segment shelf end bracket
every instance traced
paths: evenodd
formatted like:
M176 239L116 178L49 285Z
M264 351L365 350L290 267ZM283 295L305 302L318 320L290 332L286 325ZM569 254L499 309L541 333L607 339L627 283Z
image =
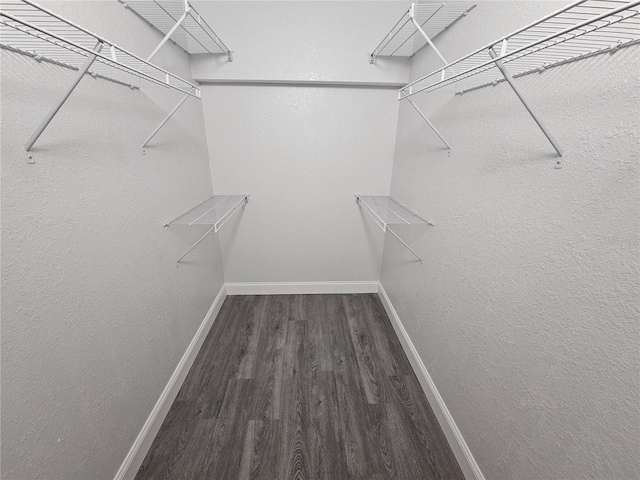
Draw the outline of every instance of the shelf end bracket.
M387 227L387 231L391 233L402 245L406 248L419 260L421 266L423 264L423 260L410 246L397 235L394 231Z
M426 116L413 101L409 99L408 101L417 112L424 120L440 139L447 147L451 152L452 147L431 122Z
M148 57L145 61L150 62L151 60L158 52L170 38L181 25L186 18L190 10L190 6L187 0L185 0L184 5L184 11L177 21L160 42Z
M73 81L55 105L51 109L24 146L24 152L28 164L35 164L35 158L33 154L30 150L62 106L82 79L85 74L89 69L102 49L104 44L99 40L94 48L92 53L87 57L84 63L79 69Z
M145 148L147 145L158 132L168 121L184 103L191 96L191 92L193 92L193 88L186 94L176 105L162 121L150 135L146 139L142 144L142 148Z
M495 64L527 110L554 148L558 155L558 159L556 159L555 168L557 169L562 168L563 151L557 141L523 96L510 73L506 68L495 51L492 46L488 51Z

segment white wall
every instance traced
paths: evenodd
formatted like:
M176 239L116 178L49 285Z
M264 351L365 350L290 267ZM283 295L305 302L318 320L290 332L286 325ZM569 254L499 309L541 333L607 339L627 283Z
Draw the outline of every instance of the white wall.
M206 69L198 59L192 64L195 76L207 82L224 80L232 85L203 85L203 104L214 191L226 193L251 193L251 199L244 212L220 232L226 282L378 281L384 235L357 209L354 193L389 194L398 108L396 85L407 81L408 72L406 59L397 64L395 70L385 70L381 64L369 65L367 56L408 6L405 2L215 2L196 5L212 25L220 24L220 35L236 53L233 63L223 66L214 76L208 73L217 63L212 59ZM299 85L295 82L317 82L357 84L359 88ZM270 86L241 83L248 82L278 83ZM370 88L371 84L383 84L390 88Z
M226 56L194 55L192 59L193 77L199 81L214 82L258 82L263 81L296 82L305 81L339 83L364 83L402 85L407 81L410 63L407 58L379 58L374 66L369 63L369 55L395 23L408 9L410 1L259 1L195 1L194 6L235 54L233 62L227 62Z
M433 220L436 225L413 241L425 260L423 268L416 265L409 254L392 238L386 240L381 280L464 437L487 479L537 480L550 478L614 480L640 478L639 442L638 341L640 290L638 271L639 245L639 49L634 47L516 80L567 153L562 170L553 169L554 151L506 83L460 96L423 94L414 97L420 106L433 111L432 120L455 148L449 158L436 137L406 103L401 106L391 194ZM452 60L559 7L548 2L484 2L436 42ZM414 58L411 76L415 78L439 66L433 52L423 51Z
M112 479L223 283L218 248L213 237L188 256L187 263L176 270L175 262L197 232L174 232L162 227L163 222L212 194L201 105L191 98L160 133L143 157L139 146L181 95L158 87L136 91L101 79L84 78L35 146L37 164L28 166L20 150L56 98L75 75L72 71L2 50L2 147L2 479ZM150 52L161 36L118 2L87 2L43 3L51 9L142 55ZM171 44L157 58L157 63L189 78L189 57Z

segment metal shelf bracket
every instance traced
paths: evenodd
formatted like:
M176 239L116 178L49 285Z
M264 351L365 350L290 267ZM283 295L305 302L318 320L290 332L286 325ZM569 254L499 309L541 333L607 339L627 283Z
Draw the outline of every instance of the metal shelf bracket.
M24 150L26 160L28 164L35 164L35 159L34 155L30 150L71 94L87 72L93 63L103 47L103 43L99 40L94 47L94 53L89 55L84 63L78 71L74 79L67 89L56 103L47 114L25 145Z
M516 94L529 113L552 145L556 151L559 157L556 161L555 166L558 169L562 167L562 163L563 151L554 137L538 116L524 97L515 82L513 78L502 62L492 46L489 50L489 54L504 77L507 82ZM502 52L506 51L507 40L502 41Z

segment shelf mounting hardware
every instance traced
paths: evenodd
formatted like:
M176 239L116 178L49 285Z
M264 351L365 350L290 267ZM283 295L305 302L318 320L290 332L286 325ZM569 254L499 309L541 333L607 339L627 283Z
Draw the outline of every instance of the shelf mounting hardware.
M519 88L516 84L513 78L502 62L492 46L489 50L490 56L495 60L495 64L502 74L507 82L535 121L556 151L559 157L556 161L555 168L562 168L562 162L563 152L557 141L524 97ZM507 40L503 40L502 52L506 51Z
M186 18L189 13L190 6L187 0L184 0L184 11L174 25L166 34L160 42L148 57L146 61L150 61L158 52L170 38L181 25Z
M24 150L26 158L28 164L35 164L35 158L31 150L34 144L45 130L51 121L66 101L87 72L102 49L104 44L99 40L94 47L93 53L89 54L83 65L79 69L74 79L67 89L56 103L47 114L25 145Z
M416 213L408 209L401 203L391 197L379 196L366 196L355 194L356 202L375 222L384 232L388 231L408 250L418 259L421 266L423 263L423 258L417 253L396 233L388 226L393 224L406 225L422 225L433 226L432 222L425 219Z
M423 29L416 19L416 14L415 3L412 3L409 12L409 16L417 31L423 36L427 43L434 51L443 63L445 65L449 64L444 57ZM438 130L428 118L413 101L409 100L411 105L447 147L450 155L451 150L451 146ZM443 68L441 78L443 81L447 71Z
M185 102L191 95L192 97L192 93L195 90L193 89L183 97L174 107L161 122L154 130L145 140L142 145L143 150L151 140ZM197 94L199 95L200 93L198 90Z

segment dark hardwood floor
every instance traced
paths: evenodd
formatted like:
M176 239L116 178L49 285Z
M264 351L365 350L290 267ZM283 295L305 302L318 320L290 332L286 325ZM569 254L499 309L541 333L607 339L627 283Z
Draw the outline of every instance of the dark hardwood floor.
M258 479L262 480L309 479L430 479L463 480L463 475L413 372L377 295L305 295L231 296L227 298L163 425L137 475L136 479Z

